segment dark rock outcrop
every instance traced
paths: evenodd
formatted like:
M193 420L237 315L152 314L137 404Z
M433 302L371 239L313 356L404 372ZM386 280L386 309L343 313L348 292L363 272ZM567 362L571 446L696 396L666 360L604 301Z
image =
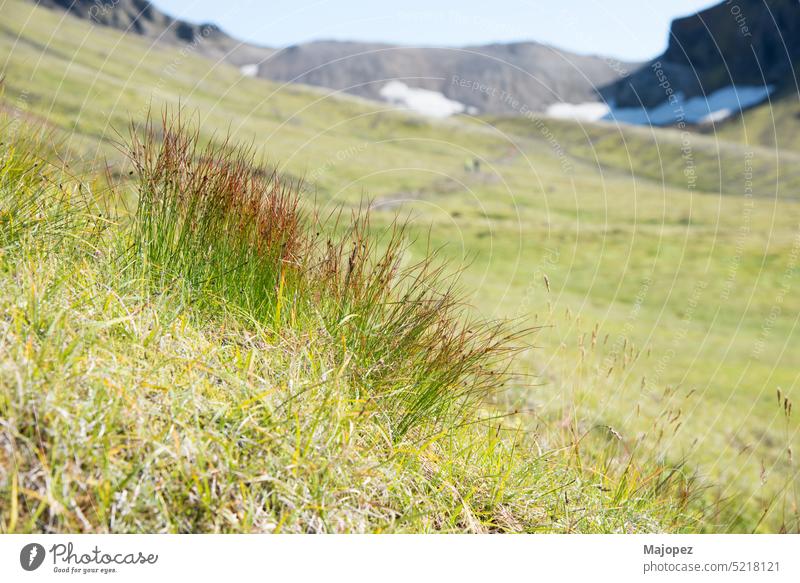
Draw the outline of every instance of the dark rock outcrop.
M727 86L759 86L770 85L778 91L797 90L796 64L800 58L800 4L795 0L725 0L719 4L687 17L676 19L671 26L668 49L653 61L658 62L672 89L690 97L706 95ZM641 104L651 107L665 101L664 77L658 77L653 66L644 66L634 74L603 89L601 94L621 107L637 107Z

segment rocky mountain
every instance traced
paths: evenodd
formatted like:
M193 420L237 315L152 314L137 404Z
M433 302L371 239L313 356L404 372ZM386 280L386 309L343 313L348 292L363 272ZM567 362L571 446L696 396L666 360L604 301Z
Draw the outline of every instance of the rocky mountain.
M800 57L800 4L795 0L726 0L701 12L672 21L667 50L635 73L602 89L602 95L619 107L655 107L668 99L667 88L688 98L704 98L731 87L770 88L772 92L797 91L797 64Z
M216 60L223 60L238 66L242 66L268 58L275 51L271 49L241 42L225 33L217 25L210 23L195 24L174 18L161 11L146 0L37 0L39 5L53 9L65 11L76 17L88 20L98 25L111 27L174 45L190 45L193 51Z
M554 103L592 101L597 99L596 89L618 80L636 66L600 57L579 55L533 42L450 48L409 47L355 42L319 41L274 50L239 42L212 24L193 24L170 17L145 0L39 0L40 5L68 12L74 16L171 44L192 44L195 51L216 60L224 60L241 68L243 73L281 81L298 82L339 90L373 99L382 99L405 105L433 115L445 115L462 111L498 114L523 114L529 111L544 111Z
M272 79L299 82L342 90L372 99L414 97L416 88L437 93L474 111L507 114L524 114L527 110L542 111L552 104L562 102L588 101L596 99L596 88L619 79L621 71L632 66L599 57L578 55L533 42L526 42L454 48L428 48L347 42L321 41L285 48L259 66L259 75Z

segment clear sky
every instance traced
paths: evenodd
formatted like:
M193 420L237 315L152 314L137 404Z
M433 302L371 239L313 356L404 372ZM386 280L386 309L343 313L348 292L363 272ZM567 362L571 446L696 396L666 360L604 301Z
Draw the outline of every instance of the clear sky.
M607 55L625 60L643 60L656 56L666 47L670 20L718 3L713 0L402 0L153 0L155 5L174 16L196 22L215 22L236 37L268 46L283 46L319 39L376 41L400 44L454 46L523 40L535 40L580 53Z

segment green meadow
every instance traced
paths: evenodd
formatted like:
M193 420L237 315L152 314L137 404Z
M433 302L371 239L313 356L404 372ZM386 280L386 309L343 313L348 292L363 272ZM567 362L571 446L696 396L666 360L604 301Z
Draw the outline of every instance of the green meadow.
M431 120L342 94L254 79L183 50L162 47L15 0L0 0L0 71L3 76L2 201L10 209L34 194L50 210L60 191L88 193L105 218L70 208L54 210L57 235L29 226L3 239L0 419L19 433L0 452L0 515L3 531L319 531L796 532L800 527L797 417L790 414L800 375L800 154L766 139L765 109L744 114L754 130L746 140L739 120L723 126L717 134L523 117ZM363 336L319 338L320 322L350 323L357 313L313 312L310 290L321 275L295 281L298 318L278 300L252 296L232 279L214 288L192 270L192 249L174 269L214 301L200 302L184 289L174 290L137 255L126 272L114 261L138 238L133 223L146 181L127 153L131 135L168 107L198 132L197 141L249 147L255 162L296 188L303 213L349 217L370 205L370 228L379 233L406 221L399 264L409 266L434 256L460 275L452 291L466 303L458 318L505 321L518 331L506 378L470 404L470 423L434 408L408 409L396 420L381 398L365 398L372 391L395 396L366 373L377 366ZM29 415L41 410L50 448L37 452ZM425 345L403 345L403 364L425 372ZM52 167L43 187L27 180L36 159ZM260 286L283 289L282 271ZM457 394L467 376L441 383ZM395 322L382 308L373 315L379 325ZM376 235L376 256L392 250ZM135 435L149 457L137 461ZM94 415L107 399L112 403L99 422ZM453 369L461 365L464 352L453 352ZM16 137L45 132L46 141ZM404 297L402 280L389 297Z

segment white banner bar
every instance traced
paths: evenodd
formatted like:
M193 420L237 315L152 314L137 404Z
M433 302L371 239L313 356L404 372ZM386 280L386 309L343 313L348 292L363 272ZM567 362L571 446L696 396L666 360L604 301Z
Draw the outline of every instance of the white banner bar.
M0 535L0 581L46 581L85 580L122 582L159 581L331 581L365 582L404 581L468 582L511 581L723 581L800 581L800 535L505 535L44 535Z

